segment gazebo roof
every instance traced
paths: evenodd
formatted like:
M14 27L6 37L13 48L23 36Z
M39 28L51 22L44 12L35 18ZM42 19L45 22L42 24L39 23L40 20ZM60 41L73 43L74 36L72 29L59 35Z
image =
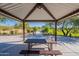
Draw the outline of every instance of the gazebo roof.
M73 15L78 14L79 10L79 4L77 3L36 3L38 4L32 3L0 3L0 14L8 17L15 18L20 20L31 21L51 21L60 20L68 17Z

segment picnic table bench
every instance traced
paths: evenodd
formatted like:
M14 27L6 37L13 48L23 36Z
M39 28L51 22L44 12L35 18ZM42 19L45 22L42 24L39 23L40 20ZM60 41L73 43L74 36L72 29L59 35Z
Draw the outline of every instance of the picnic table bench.
M25 55L33 54L44 55L49 55L53 56L53 55L57 56L58 55L62 55L62 53L58 50L51 50L53 51L45 50L36 50L38 51L34 50L36 51L32 50L23 50L19 53Z

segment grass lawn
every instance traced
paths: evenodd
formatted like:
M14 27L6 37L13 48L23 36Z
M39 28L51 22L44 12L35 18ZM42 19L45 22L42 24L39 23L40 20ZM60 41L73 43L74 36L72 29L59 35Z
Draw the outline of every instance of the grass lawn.
M72 37L79 37L79 33L72 33Z
M74 37L79 37L79 33L72 33L71 36ZM63 37L63 35L62 31L57 31L57 35L62 35Z

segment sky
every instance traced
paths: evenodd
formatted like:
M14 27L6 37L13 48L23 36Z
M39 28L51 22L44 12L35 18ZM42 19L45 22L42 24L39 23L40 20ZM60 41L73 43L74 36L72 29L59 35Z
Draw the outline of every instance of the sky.
M17 23L19 23L17 21L10 19L6 19L6 21L2 22L0 22L0 25L9 26L13 26Z
M41 27L45 25L45 23L43 22L29 22L29 25L33 27L36 26L37 28L37 26Z
M20 22L10 19L5 19L8 21L4 22L0 22L0 25L9 26L13 26L18 23ZM31 27L38 26L40 27L45 25L45 23L43 22L28 22Z
M12 19L5 19L8 21L4 22L0 22L0 25L5 26L13 26L18 23L20 22ZM43 22L28 22L31 27L41 27L45 25L47 23ZM68 25L69 28L73 26L70 25L70 26ZM56 27L59 27L57 28L61 27L61 25ZM54 25L53 26L54 28Z

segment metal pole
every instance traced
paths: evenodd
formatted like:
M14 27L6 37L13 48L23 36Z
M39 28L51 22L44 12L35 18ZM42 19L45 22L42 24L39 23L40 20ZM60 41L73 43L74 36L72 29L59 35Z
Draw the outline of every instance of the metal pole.
M57 41L57 21L55 21L55 41Z
M23 41L25 41L25 21L23 21Z

